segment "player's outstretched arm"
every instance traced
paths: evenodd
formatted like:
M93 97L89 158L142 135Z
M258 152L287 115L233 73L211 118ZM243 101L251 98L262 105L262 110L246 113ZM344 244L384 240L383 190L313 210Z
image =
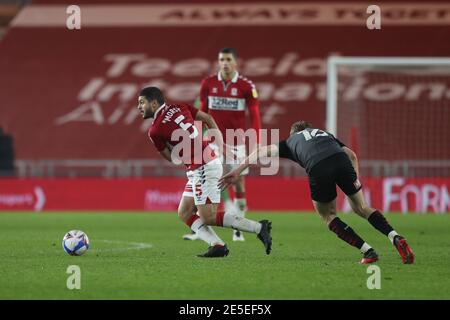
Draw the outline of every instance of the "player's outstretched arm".
M231 171L227 174L223 176L219 179L219 188L224 189L231 184L237 182L238 178L242 172L252 164L258 164L258 160L262 158L275 157L279 155L278 146L274 144L266 146L259 146L247 157L241 163L238 167Z
M358 177L359 177L359 168L358 159L355 152L349 148L345 146L343 148L344 151L348 156L349 157L356 172Z

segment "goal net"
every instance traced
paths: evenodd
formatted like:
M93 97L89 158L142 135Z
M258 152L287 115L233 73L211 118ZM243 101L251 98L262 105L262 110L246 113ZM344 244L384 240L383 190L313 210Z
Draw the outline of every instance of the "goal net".
M433 178L450 177L450 58L392 58L332 57L328 61L327 94L327 130L334 134L347 145L356 151L360 160L361 175L367 177L387 177L396 176L412 178L421 177Z

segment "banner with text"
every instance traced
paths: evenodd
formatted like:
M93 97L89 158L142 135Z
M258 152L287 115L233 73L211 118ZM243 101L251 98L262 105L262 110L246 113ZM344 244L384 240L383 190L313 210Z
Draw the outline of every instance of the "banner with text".
M115 180L97 179L54 179L50 180L38 179L0 179L0 211L30 210L35 211L94 210L117 211L131 210L146 211L176 211L186 182L183 178L119 179ZM450 179L436 178L422 178L408 179L396 177L392 178L363 178L364 192L367 200L370 205L385 212L422 213L450 213ZM313 211L307 178L290 179L280 178L255 178L247 178L247 192L249 211ZM352 211L343 194L339 192L338 201L338 210L346 212Z
M356 2L290 3L187 4L83 5L94 1L85 1L81 7L81 30L69 30L66 26L66 5L44 5L49 1L39 1L44 4L27 6L16 18L0 44L0 126L15 137L16 159L131 159L160 158L145 134L151 120L142 121L137 107L137 96L142 86L153 85L163 89L167 102L193 102L198 98L201 79L217 71L218 50L226 46L236 47L238 55L238 71L256 84L260 101L262 128L280 128L280 137L287 135L293 120L308 120L318 127L325 127L325 114L327 58L331 55L356 56L449 56L450 49L450 3L428 3L386 2L383 6L383 29L374 31L366 28L367 6ZM368 101L374 103L390 101L393 107L407 103L426 106L437 102L448 110L450 95L450 83L444 79L435 80L431 91L422 85L423 79L414 77L410 83L397 78L365 79L355 77L341 88L348 102ZM396 153L379 152L373 157L385 159L401 155L400 147Z

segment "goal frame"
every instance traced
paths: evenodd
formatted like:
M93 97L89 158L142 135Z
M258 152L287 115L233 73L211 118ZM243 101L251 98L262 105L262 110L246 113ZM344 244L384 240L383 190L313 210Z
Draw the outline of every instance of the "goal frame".
M327 89L326 112L326 130L334 135L337 135L337 97L338 79L337 68L342 65L351 66L422 66L434 66L439 65L450 66L450 57L362 57L350 56L346 57L338 56L330 56L327 61Z

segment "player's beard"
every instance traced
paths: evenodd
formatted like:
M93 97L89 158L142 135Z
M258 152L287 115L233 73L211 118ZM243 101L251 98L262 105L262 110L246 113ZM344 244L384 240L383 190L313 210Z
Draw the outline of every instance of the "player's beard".
M153 118L154 116L154 112L150 110L146 111L144 109L143 117L144 121L146 119Z

